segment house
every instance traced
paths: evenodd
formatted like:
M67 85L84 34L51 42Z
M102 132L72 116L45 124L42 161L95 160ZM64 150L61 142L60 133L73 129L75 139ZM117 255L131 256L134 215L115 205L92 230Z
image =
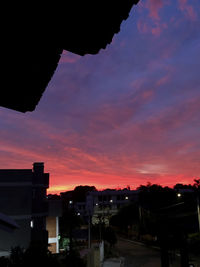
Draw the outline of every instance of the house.
M47 244L48 240L48 234L46 230L46 218L48 214L48 205L46 197L46 191L49 186L49 174L44 172L44 163L38 162L33 164L33 169L0 169L0 212L4 214L9 222L19 227L12 231L6 231L0 227L0 249L6 256L10 251L11 247L19 246L25 249L33 242ZM1 215L5 223L5 217Z
M90 213L91 219L92 220L92 224L96 224L103 223L108 226L110 218L118 212L120 208L126 205L132 201L137 201L138 197L138 191L136 190L131 190L127 189L119 190L105 189L107 190L89 192L87 197L86 204L86 210L91 212Z
M139 191L137 190L133 190L125 189L121 190L105 189L107 190L97 191L92 191L87 194L85 202L74 202L71 204L75 210L77 215L80 215L84 221L88 222L89 218L91 219L92 223L93 224L104 223L109 226L109 222L110 218L118 212L120 208L134 201L134 202L138 200L138 195ZM70 206L70 202L69 200L69 204Z
M62 215L62 202L63 201L59 200L48 199L48 215L46 219L46 229L48 232L48 249L53 253L59 253L59 217L63 216Z

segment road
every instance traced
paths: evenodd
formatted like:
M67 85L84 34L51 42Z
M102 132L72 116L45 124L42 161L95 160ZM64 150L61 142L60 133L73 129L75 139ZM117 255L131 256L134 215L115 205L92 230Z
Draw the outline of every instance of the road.
M117 249L120 257L124 257L125 259L125 266L123 267L159 267L161 266L160 257L160 251L156 249L151 248L126 240L122 239L118 239L118 242L116 246ZM180 266L177 262L172 264L171 266L175 267Z

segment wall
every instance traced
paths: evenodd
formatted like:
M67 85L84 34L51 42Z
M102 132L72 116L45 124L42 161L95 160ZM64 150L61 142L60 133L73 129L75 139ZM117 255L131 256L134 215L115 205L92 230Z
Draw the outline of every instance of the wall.
M48 244L51 245L47 248L53 253L57 253L59 252L59 248L58 231L59 231L58 226L59 221L58 217L48 216L46 219L46 228L48 232Z

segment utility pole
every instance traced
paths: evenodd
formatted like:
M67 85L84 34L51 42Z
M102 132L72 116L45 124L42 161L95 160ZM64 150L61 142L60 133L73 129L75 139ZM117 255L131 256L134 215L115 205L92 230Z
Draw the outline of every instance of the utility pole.
M197 213L198 219L199 233L200 231L200 210L199 197L197 193Z
M99 240L100 244L102 240L102 226L101 228L102 221L102 217L100 217L99 222Z
M91 247L91 218L89 213L88 229L88 249L92 248Z

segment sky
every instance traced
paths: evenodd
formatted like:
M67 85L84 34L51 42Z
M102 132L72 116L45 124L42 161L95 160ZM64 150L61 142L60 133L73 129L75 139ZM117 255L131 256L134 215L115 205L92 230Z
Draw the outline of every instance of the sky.
M31 169L33 162L45 162L45 172L50 172L50 184L49 193L57 193L70 190L79 185L94 185L97 189L112 188L123 188L128 185L133 189L140 185L148 182L160 184L164 186L172 186L177 183L193 183L194 178L200 178L200 23L200 9L199 0L140 0L139 4L133 7L127 20L122 23L120 32L114 36L112 43L95 55L80 56L64 51L56 71L35 111L23 113L0 107L0 169L12 168Z

